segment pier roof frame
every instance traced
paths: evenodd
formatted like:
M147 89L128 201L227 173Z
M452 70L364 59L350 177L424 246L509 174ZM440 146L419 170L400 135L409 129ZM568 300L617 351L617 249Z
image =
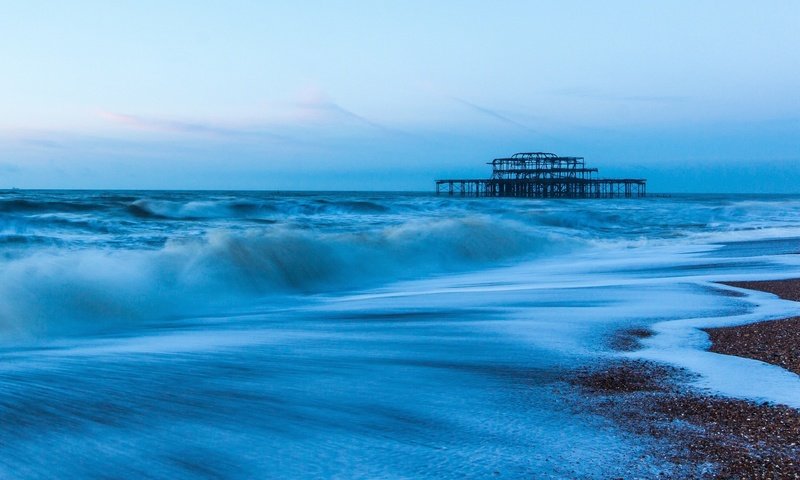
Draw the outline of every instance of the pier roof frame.
M534 159L538 158L542 159L547 158L556 158L559 156L555 154L547 152L520 152L512 155L511 158L528 159Z
M553 153L541 152L523 152L514 154L510 157L496 158L486 164L492 165L513 163L524 164L533 163L538 164L579 164L584 163L584 157L570 156L559 156Z

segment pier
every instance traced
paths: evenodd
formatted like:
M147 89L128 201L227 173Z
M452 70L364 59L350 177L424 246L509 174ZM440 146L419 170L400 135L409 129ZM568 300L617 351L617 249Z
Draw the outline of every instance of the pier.
M436 180L436 194L485 197L571 198L629 198L646 196L646 179L636 178L595 178L598 168L587 168L583 157L565 157L543 152L515 153L509 158L498 158L488 163L492 168L492 176L487 179L444 179Z

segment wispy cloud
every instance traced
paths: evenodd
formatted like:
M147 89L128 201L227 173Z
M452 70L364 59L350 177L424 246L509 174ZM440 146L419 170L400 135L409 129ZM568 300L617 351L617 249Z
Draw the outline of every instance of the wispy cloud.
M388 133L394 134L409 135L406 133L385 125L357 113L332 100L322 89L311 87L302 90L298 95L295 105L297 108L308 113L305 117L321 120L334 118L351 120L363 125Z
M22 169L19 165L8 163L0 163L0 173L10 174L14 174L22 171Z
M55 132L38 129L29 129L15 128L13 129L0 129L0 144L32 147L36 149L53 150L65 148L64 144Z
M112 122L133 128L161 132L195 133L206 134L216 134L225 135L230 133L230 129L208 124L145 117L137 115L104 111L99 112L100 117Z
M487 117L492 118L506 124L535 135L541 139L547 139L552 142L560 140L554 136L531 127L510 117L507 115L496 110L480 105L471 102L462 98L451 96L447 97L474 111Z
M519 128L528 132L538 134L542 133L496 110L485 107L455 96L449 96L450 99L469 108L474 111L499 121Z
M167 133L176 133L222 137L267 137L286 141L287 137L266 130L263 125L247 125L239 127L228 126L214 123L166 119L104 111L100 111L98 116L113 123L136 129Z
M23 138L19 139L25 144L36 147L40 148L51 149L59 149L63 148L63 144L59 142L49 139L45 138L31 137Z
M561 96L590 99L617 102L642 102L665 103L676 103L688 101L690 97L682 96L660 95L621 95L613 94L596 90L581 88L567 88L563 89L555 90L551 93Z
M264 136L282 140L291 140L287 136L275 132L294 132L301 136L310 129L329 128L332 123L353 123L388 133L399 134L403 133L357 113L332 100L319 89L306 89L293 101L286 104L278 104L258 117L233 123L178 120L107 111L97 112L101 118L111 123L129 128L154 132L219 137L255 138Z

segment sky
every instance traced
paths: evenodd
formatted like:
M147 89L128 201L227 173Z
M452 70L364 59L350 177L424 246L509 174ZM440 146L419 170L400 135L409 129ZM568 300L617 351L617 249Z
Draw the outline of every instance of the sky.
M488 176L487 161L521 151L544 151L583 157L605 177L647 177L650 192L800 192L800 2L794 1L491 1L168 1L0 1L0 188L260 189L279 190L432 190L435 178Z

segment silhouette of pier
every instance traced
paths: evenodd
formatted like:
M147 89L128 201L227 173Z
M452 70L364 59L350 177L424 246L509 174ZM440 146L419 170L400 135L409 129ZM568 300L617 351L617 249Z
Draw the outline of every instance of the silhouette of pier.
M509 158L498 158L489 163L492 167L492 176L487 179L444 179L436 180L436 194L487 197L571 198L626 198L646 196L646 179L636 178L595 178L598 168L587 168L583 157L565 157L543 152L515 153Z

